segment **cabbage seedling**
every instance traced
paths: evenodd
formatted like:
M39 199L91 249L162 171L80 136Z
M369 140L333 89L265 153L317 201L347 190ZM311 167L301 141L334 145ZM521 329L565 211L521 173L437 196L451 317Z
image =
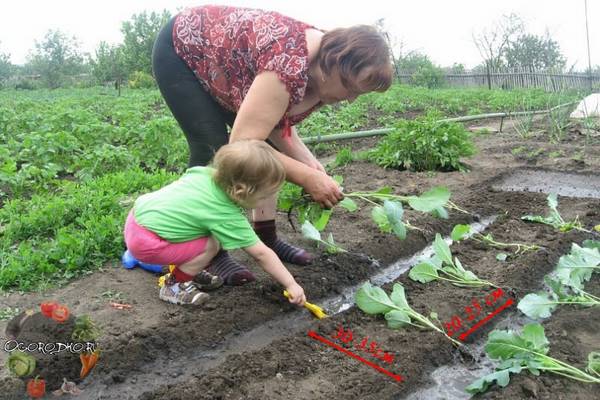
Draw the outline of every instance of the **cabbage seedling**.
M535 244L517 243L505 243L496 241L491 234L484 235L473 231L470 225L460 224L454 227L451 233L451 237L453 241L459 241L470 238L478 242L486 244L494 248L500 249L515 248L515 254L526 253L524 252L537 250L541 247Z
M358 291L355 297L356 304L364 312L372 315L383 314L389 327L393 329L398 329L410 325L414 326L421 329L429 329L437 331L447 337L450 341L456 345L461 345L462 343L448 336L442 327L435 313L431 314L432 319L436 320L440 326L438 326L429 319L411 308L406 299L404 288L401 284L395 282L391 295L387 295L384 290L367 282Z
M527 295L519 302L518 307L522 312L531 318L537 319L550 317L553 310L560 304L568 304L584 306L600 306L600 298L584 291L584 282L590 279L594 270L600 270L600 253L597 247L598 242L585 240L583 248L574 243L570 253L560 257L555 273L556 279L546 276L545 280L552 292L531 293Z
M537 215L528 215L521 217L522 220L549 225L562 232L567 232L574 229L589 233L593 233L585 228L584 229L577 216L574 221L565 221L557 210L558 203L557 194L553 193L547 196L548 205L550 209L550 213L545 217Z
M591 352L588 357L587 373L575 367L547 355L549 348L549 343L545 335L544 328L538 323L526 325L520 335L512 331L495 330L491 332L486 343L485 350L490 358L502 361L497 367L496 371L481 378L466 387L466 391L472 394L485 392L495 381L500 387L505 387L509 382L511 373L519 373L524 370L529 370L532 374L537 375L541 372L550 372L582 382L589 383L600 383L600 354L596 352Z
M545 278L547 285L553 290L549 293L544 292L538 293L530 293L523 297L518 305L518 309L530 318L537 319L541 319L550 317L555 308L559 305L600 306L600 298L584 291L563 285L560 281L551 279L549 276Z
M347 253L347 250L344 249L335 244L332 233L329 234L326 240L323 240L319 231L306 219L301 227L303 236L307 238L325 246L325 251L331 254L343 253Z
M421 262L412 268L409 273L409 277L414 280L422 283L426 283L437 280L442 280L447 281L456 286L463 287L476 287L491 286L496 287L493 283L480 279L471 271L465 270L458 258L452 259L452 255L448 244L444 241L439 233L437 233L435 239L433 246L435 255L428 260Z

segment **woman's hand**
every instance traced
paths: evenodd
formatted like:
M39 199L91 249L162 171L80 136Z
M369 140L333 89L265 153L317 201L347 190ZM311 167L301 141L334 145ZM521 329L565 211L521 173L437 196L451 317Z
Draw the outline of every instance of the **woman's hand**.
M304 293L303 288L296 283L295 283L285 288L286 289L290 296L289 297L289 302L297 305L302 306L306 303L306 298Z
M323 171L315 169L312 169L303 186L306 191L311 195L312 199L323 207L329 209L333 207L337 203L344 198L343 194L337 182Z

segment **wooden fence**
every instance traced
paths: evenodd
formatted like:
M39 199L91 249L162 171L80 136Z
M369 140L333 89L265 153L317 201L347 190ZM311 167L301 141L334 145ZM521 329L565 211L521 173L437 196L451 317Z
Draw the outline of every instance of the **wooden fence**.
M576 89L587 90L600 88L600 74L594 74L590 75L581 73L564 74L560 74L541 71L527 70L507 70L503 71L496 71L488 73L476 73L444 74L444 80L446 85L454 87L482 87L506 89L523 88L540 88L550 92L556 92L571 89ZM412 84L411 74L401 73L397 75L401 83Z

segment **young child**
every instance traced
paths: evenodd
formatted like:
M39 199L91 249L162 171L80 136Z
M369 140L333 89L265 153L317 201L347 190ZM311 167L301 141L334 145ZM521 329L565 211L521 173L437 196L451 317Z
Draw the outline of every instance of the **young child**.
M128 216L124 230L125 241L128 249L134 257L143 262L162 265L175 264L176 268L167 278L158 296L163 300L178 304L202 304L209 296L199 282L205 282L205 288L220 286L223 280L205 271L220 248L227 250L241 248L254 258L266 272L273 276L290 294L290 303L303 305L306 299L302 289L274 252L259 239L246 217L243 208L251 209L260 201L277 193L285 178L285 172L273 149L263 141L247 140L225 145L218 150L210 167L190 167L181 178L157 191L139 197Z

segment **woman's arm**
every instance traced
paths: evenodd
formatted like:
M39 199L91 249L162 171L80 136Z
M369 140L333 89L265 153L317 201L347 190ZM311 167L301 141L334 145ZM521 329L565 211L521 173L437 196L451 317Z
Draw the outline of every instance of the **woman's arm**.
M273 71L265 71L256 76L240 107L233 126L230 139L231 142L246 139L255 139L264 140L268 138L274 128L286 111L290 96L284 84ZM303 187L312 196L313 200L328 208L336 204L343 196L336 182L323 171L311 168L306 165L283 154L277 153L286 171L286 179Z
M268 139L282 152L292 158L314 169L326 172L323 166L306 146L300 138L295 127L291 126L292 133L290 138L282 138L282 129L274 129Z

